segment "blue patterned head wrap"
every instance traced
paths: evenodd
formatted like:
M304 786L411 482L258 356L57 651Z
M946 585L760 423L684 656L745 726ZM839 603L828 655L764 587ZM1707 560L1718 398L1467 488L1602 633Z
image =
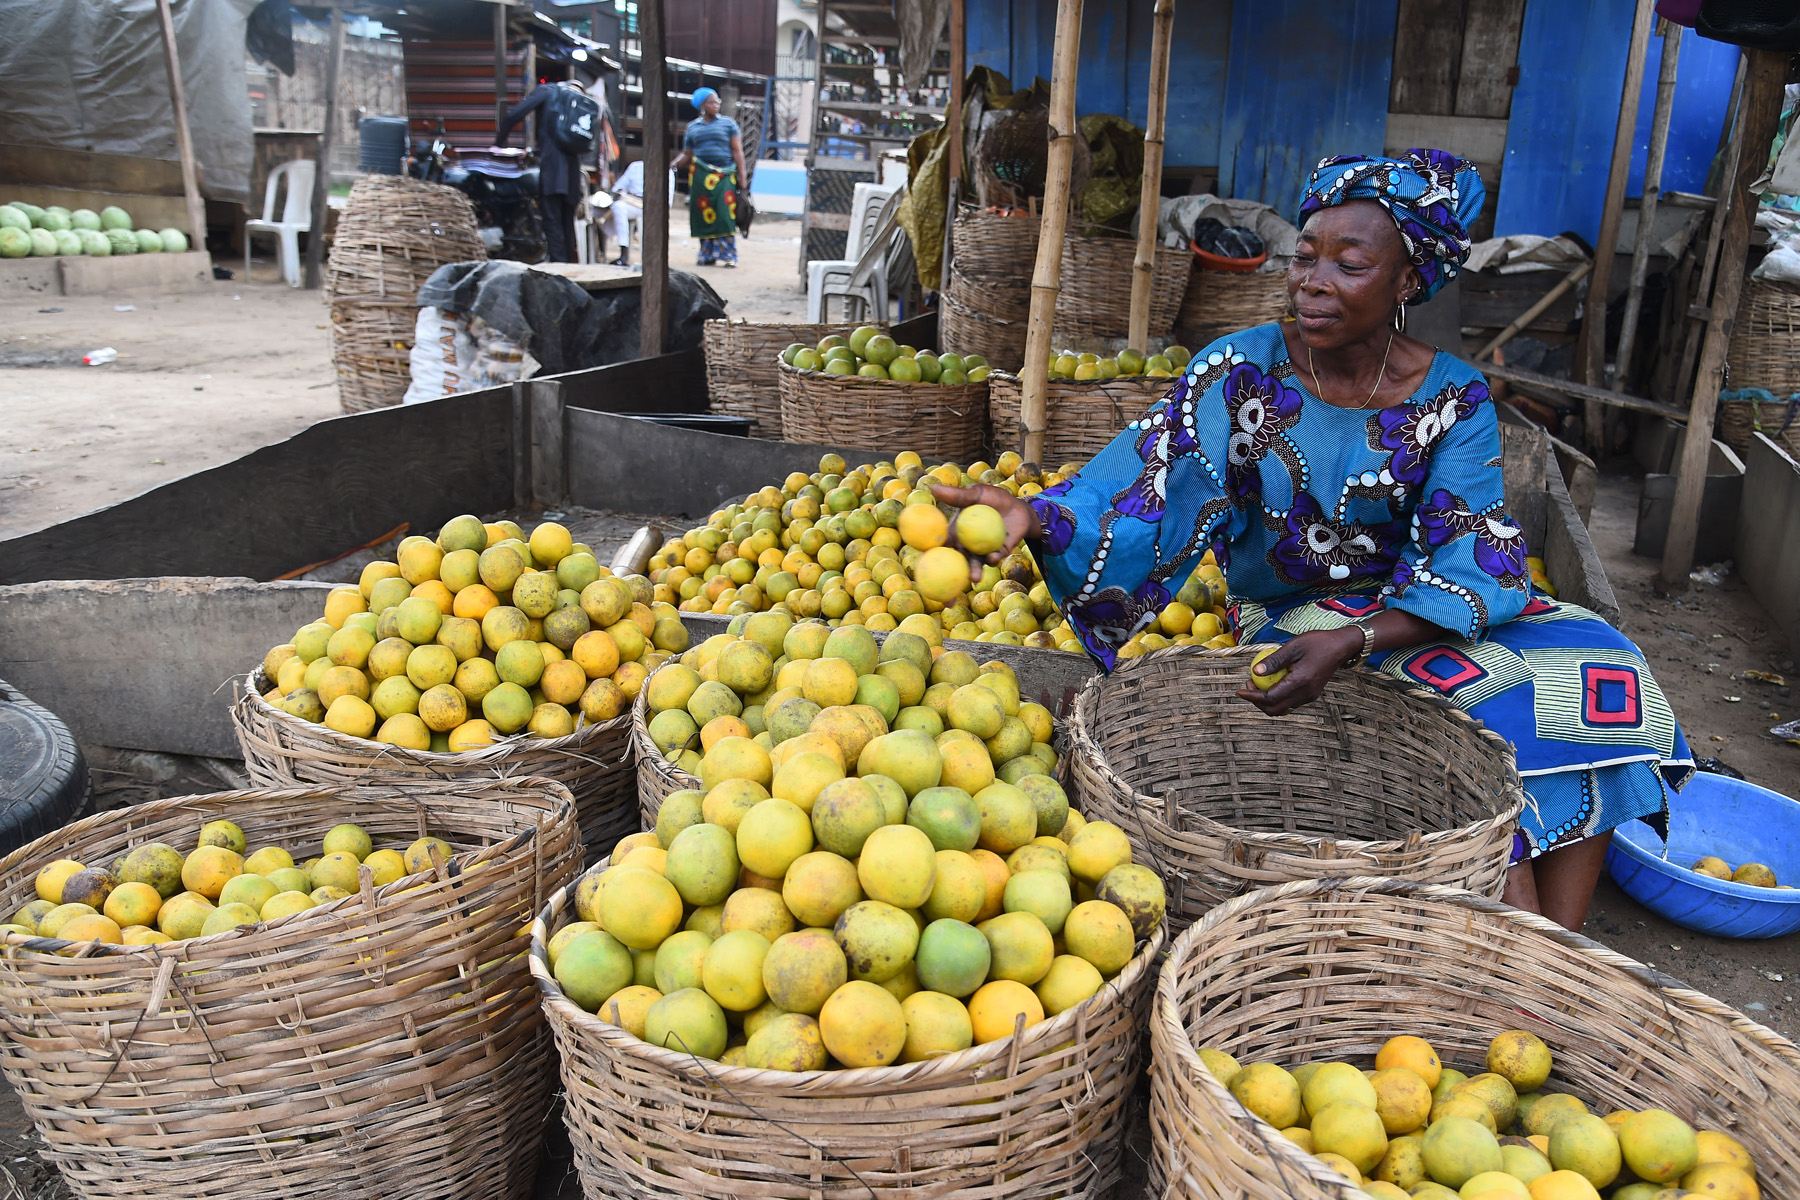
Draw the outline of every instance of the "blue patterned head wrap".
M707 99L715 97L718 93L712 88L703 86L693 92L691 98L692 104L696 110L700 110Z
M1338 156L1322 160L1311 176L1299 212L1299 225L1318 210L1353 200L1373 200L1381 204L1395 221L1412 263L1424 284L1412 303L1423 303L1456 276L1472 249L1468 230L1482 208L1486 190L1473 163L1441 150L1412 149L1401 159L1359 156Z

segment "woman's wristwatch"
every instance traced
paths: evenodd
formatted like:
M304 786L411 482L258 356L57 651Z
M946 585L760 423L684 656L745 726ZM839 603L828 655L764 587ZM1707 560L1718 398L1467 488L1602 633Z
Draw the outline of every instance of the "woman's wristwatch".
M1362 639L1359 650L1343 664L1346 668L1353 668L1363 665L1371 656L1375 649L1376 632L1367 620L1351 621L1347 627L1360 630Z

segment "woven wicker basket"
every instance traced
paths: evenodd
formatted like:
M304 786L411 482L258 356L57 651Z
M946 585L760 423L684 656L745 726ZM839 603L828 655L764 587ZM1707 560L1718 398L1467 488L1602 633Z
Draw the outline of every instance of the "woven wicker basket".
M1128 424L1165 396L1176 380L1168 378L1133 377L1091 381L1050 380L1047 388L1047 427L1044 456L1047 463L1086 462L1111 442ZM1011 373L990 374L990 422L995 450L1021 450L1022 430L1020 419L1022 381Z
M910 449L925 457L967 462L979 456L986 445L987 382L954 386L901 382L800 370L783 363L778 365L783 437L787 441L846 447L881 446Z
M1729 386L1735 388L1762 388L1781 398L1800 391L1800 285L1755 279L1747 280L1728 347Z
M1718 408L1718 437L1741 455L1748 449L1754 432L1761 432L1782 446L1792 455L1800 457L1800 405L1790 402L1720 401Z
M830 334L847 335L859 326L851 324L782 324L720 319L703 323L703 343L711 411L745 417L754 421L752 437L780 440L782 436L777 367L779 354L795 341L813 345Z
M446 263L487 259L469 199L456 189L393 175L364 175L352 187L348 205L337 225L324 281L332 322L332 351L343 411L354 412L400 404L410 381L410 348L415 335L418 289L435 270Z
M591 852L605 853L619 838L637 830L631 769L628 763L630 720L625 714L598 725L585 725L566 737L547 740L517 735L481 749L454 754L421 752L351 736L288 714L264 700L259 690L268 683L259 669L244 678L230 714L251 781L261 786L282 786L295 783L358 784L406 780L479 780L533 776L552 779L568 788L574 797L581 844Z
M1040 221L1037 217L989 213L976 206L966 204L959 207L953 228L953 266L969 277L1009 281L1027 293L1035 262Z
M1328 873L1413 877L1498 897L1501 892L1524 796L1512 751L1503 740L1436 695L1369 670L1338 671L1319 700L1281 718L1268 717L1234 695L1244 682L1254 651L1174 647L1137 659L1089 682L1078 696L1070 733L1076 794L1086 816L1113 821L1127 832L1138 860L1160 871L1168 888L1171 928L1178 931L1219 903L1244 891Z
M1657 1107L1740 1140L1753 1156L1763 1196L1800 1195L1800 1047L1710 998L1553 923L1465 892L1393 879L1354 878L1295 882L1226 902L1175 941L1159 978L1152 1021L1150 1196L1228 1200L1363 1200L1361 1192L1249 1113L1205 1070L1196 1051L1211 1047L1250 1061L1295 1065L1309 1059L1369 1060L1388 1037L1406 1032L1429 1040L1447 1066L1480 1072L1490 1039L1508 1028L1530 1029L1550 1044L1556 1068L1544 1090L1574 1093L1600 1112Z
M1020 281L1001 282L987 277L965 275L959 265L952 265L950 281L939 296L939 344L944 351L982 355L994 370L1017 370L1023 365L1029 314L1029 273Z
M843 1196L895 1200L929 1195L1012 1200L1058 1197L1104 1197L1120 1179L1127 1101L1139 1074L1153 968L1166 940L1161 928L1095 997L1023 1033L924 1063L828 1072L793 1073L727 1066L649 1044L568 1001L549 970L542 948L569 920L574 885L553 896L533 926L531 968L560 1053L567 1123L585 1196L592 1200L626 1197L798 1200Z
M1126 338L1129 331L1129 309L1136 241L1120 237L1072 237L1065 238L1054 320L1055 338L1058 346L1078 339ZM1152 276L1149 335L1154 338L1169 335L1180 310L1193 260L1191 252L1158 246Z
M648 730L647 686L642 688L631 709L630 750L634 758L639 817L643 829L654 829L662 801L670 794L677 791L702 788L702 781L671 763L651 739Z
M528 779L295 788L172 798L99 814L58 830L0 860L6 912L35 897L33 875L57 857L109 864L130 848L157 839L188 848L206 821L226 817L242 826L251 845L315 846L335 824L354 821L380 841L404 845L427 833L449 840L456 852L444 870L399 880L358 894L272 923L160 947L84 945L65 958L66 941L10 935L0 964L0 1066L75 1194L134 1200L405 1195L426 1200L529 1196L553 1083L550 1040L526 966L526 924L537 909L576 875L580 861L569 794L555 782Z
M1284 271L1230 272L1206 269L1195 265L1181 303L1175 326L1177 334L1190 349L1198 350L1221 337L1281 319L1288 309L1287 276Z

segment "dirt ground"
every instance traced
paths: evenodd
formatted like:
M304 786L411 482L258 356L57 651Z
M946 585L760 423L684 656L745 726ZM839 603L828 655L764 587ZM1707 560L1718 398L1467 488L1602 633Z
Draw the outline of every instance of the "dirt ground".
M284 439L312 422L340 415L322 294L285 287L272 260L255 263L252 281L219 281L207 292L168 296L0 297L0 502L0 540L36 530ZM730 315L767 320L802 318L806 299L797 271L799 222L765 217L740 243L740 265L732 269L696 266L684 210L671 213L671 264L702 275L727 301ZM96 368L81 364L83 354L104 347L116 349L118 361Z

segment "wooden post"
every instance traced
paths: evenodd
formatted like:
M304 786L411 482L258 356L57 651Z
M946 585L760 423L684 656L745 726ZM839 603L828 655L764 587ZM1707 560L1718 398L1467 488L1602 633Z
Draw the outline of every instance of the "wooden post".
M950 92L945 117L945 126L951 138L947 162L948 183L940 280L940 291L947 289L953 260L953 236L954 222L960 201L964 169L963 154L963 93L966 70L966 0L951 0L949 23L950 49Z
M196 165L190 131L170 0L157 0L157 8L163 43L165 63L169 78L173 115L192 249L204 252L206 245L206 231L203 202L199 189Z
M1710 452L1716 408L1729 341L1743 284L1749 238L1758 202L1750 186L1762 173L1779 118L1788 56L1782 52L1749 50L1747 84L1735 138L1743 139L1737 172L1722 190L1720 204L1731 203L1721 244L1718 272L1678 469L1678 478L1659 581L1660 590L1671 593L1686 590L1693 561L1700 507Z
M1657 213L1677 75L1682 27L1665 19L1658 87L1653 115L1636 237L1615 370L1609 374L1608 386L1628 391L1632 353L1636 339L1636 326L1640 316L1648 263L1654 241L1654 226Z
M667 313L669 236L669 161L664 16L662 0L639 0L639 23L641 43L641 72L643 103L644 197L642 220L642 275L640 309L640 357L653 357L664 353Z
M1026 461L1039 462L1043 458L1047 425L1048 357L1052 348L1054 311L1060 288L1060 267L1069 207L1074 138L1078 135L1075 122L1075 99L1083 0L1059 0L1053 53L1046 185L1031 292L1021 398L1022 453Z
M1158 223L1165 134L1167 87L1175 0L1157 0L1154 11L1153 36L1137 238L1128 321L1128 347L1148 353L1151 297L1158 240Z
M508 109L508 86L507 53L508 45L507 0L495 0L493 13L494 71L495 93L495 141L498 142L498 131Z
M319 160L315 172L310 207L310 222L304 264L304 287L316 290L321 285L328 217L328 200L331 177L330 165L339 117L339 89L345 40L342 10L334 6L331 12L330 37L325 84L326 106L319 146Z
M1748 58L1740 54L1729 106L1722 130L1719 150L1724 156L1724 169L1720 177L1710 220L1706 248L1694 290L1695 303L1689 308L1683 326L1683 345L1681 358L1671 393L1677 397L1688 387L1710 310L1704 302L1711 293L1720 246L1743 148L1742 117Z
M1627 53L1626 70L1599 235L1595 245L1595 265L1589 283L1576 362L1576 379L1581 382L1602 385L1605 381L1604 341L1608 292L1633 144L1647 48L1654 15L1654 0L1638 0ZM1604 444L1603 406L1590 400L1584 410L1585 438L1589 454L1600 460Z

